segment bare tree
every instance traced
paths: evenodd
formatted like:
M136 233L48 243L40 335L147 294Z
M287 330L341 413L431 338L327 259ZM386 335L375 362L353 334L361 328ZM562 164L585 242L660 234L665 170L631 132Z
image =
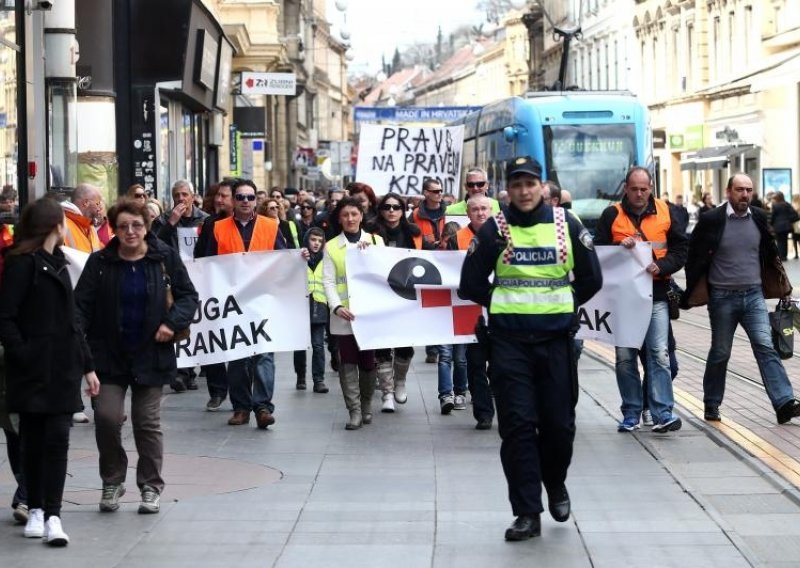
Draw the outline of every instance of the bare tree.
M486 14L486 21L496 23L498 23L505 14L513 8L510 0L477 0L476 8Z

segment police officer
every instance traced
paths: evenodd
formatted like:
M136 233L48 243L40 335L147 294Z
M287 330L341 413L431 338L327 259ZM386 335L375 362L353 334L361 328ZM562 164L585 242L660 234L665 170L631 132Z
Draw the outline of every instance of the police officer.
M575 433L575 405L577 401L577 376L571 335L577 328L576 308L591 298L602 287L602 276L590 234L573 216L562 208L553 208L542 199L541 166L529 157L518 157L506 163L507 190L511 203L483 224L470 246L461 274L460 291L464 297L489 308L488 331L479 330L480 341L488 343L491 379L497 407L499 430L502 439L501 459L509 487L509 496L515 520L505 533L506 540L517 541L541 535L542 483L547 491L549 512L556 521L565 522L570 516L570 500L565 484ZM488 280L493 271L493 283Z

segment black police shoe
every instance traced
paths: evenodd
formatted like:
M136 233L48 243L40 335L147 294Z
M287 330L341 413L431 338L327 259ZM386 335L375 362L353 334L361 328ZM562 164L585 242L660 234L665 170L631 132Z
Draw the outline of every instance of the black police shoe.
M530 538L540 536L541 532L541 523L539 514L533 515L519 515L505 533L505 540L510 541L519 541L526 540Z
M720 412L718 406L712 406L706 405L704 409L704 419L707 421L721 421L721 417Z
M570 498L564 483L551 489L547 488L548 498L548 505L549 511L554 520L558 522L565 522L569 519L571 508Z
M792 418L800 416L800 402L796 398L779 407L776 412L777 420L779 424L784 424L790 421Z

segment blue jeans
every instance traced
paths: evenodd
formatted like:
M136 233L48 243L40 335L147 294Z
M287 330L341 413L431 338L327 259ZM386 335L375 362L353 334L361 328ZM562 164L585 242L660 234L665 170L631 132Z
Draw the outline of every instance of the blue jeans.
M466 344L456 344L454 345L443 345L437 346L439 355L438 364L438 390L440 398L447 395L457 394L464 395L467 391L467 377ZM453 362L456 363L453 369Z
M669 320L668 305L666 301L655 301L653 304L650 323L645 338L644 347L647 353L648 397L655 424L663 423L671 419L674 403L668 352L668 340ZM622 402L621 409L623 418L638 423L643 407L642 389L638 366L638 349L634 348L616 347L616 373L618 386Z
M245 411L265 409L272 413L274 409L272 398L274 390L275 372L274 353L265 353L233 361L228 364L228 377L230 398L234 411Z
M741 291L725 290L712 288L709 299L708 308L712 331L711 347L707 359L703 382L705 406L719 407L724 395L727 367L731 352L734 333L738 324L742 325L750 340L752 350L758 365L762 380L773 407L777 409L794 399L793 390L783 365L772 345L768 314L761 287L760 286Z

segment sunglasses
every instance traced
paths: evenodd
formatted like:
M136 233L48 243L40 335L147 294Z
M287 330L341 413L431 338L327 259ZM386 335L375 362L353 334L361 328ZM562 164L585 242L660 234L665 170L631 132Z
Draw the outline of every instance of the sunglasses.
M278 206L269 206L268 205L267 210L277 210L279 209Z
M382 211L399 211L403 209L403 206L399 204L385 204L380 207L381 212Z
M146 194L144 193L135 193L134 196L134 198L145 198L146 196Z
M424 191L426 191L431 193L438 194L443 193L443 189L428 189Z
M302 209L309 210L313 210L314 208L313 206L303 205L299 207Z
M487 182L483 181L478 181L480 182L466 182L466 187L471 188L480 188L485 186Z
M251 201L251 202L256 200L256 196L253 194L236 194L234 198L238 201Z

